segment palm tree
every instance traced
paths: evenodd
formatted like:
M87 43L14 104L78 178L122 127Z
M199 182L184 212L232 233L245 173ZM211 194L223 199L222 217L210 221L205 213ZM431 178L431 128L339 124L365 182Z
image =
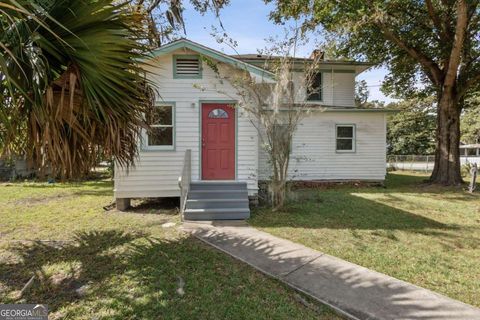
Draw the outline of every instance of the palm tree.
M144 17L140 12L131 10L131 6L110 0L10 0L0 4L0 151L9 154L21 152L27 154L41 172L48 168L55 175L65 178L79 177L88 172L97 160L99 154L115 158L118 163L125 166L131 165L136 157L139 132L145 125L142 117L151 104L151 89L145 78L145 72L137 62L144 58L149 49L145 44L143 25Z

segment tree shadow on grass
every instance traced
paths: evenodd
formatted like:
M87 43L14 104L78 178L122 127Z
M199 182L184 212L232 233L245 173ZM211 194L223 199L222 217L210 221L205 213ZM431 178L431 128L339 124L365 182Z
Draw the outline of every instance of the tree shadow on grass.
M391 192L400 193L410 193L425 194L442 195L447 197L450 199L470 201L471 200L479 200L480 195L476 194L471 194L467 192L468 188L468 180L463 185L457 186L443 186L430 183L427 176L421 176L409 174L391 174L387 174L385 188L368 188L362 189L362 192L373 193L387 193Z
M250 220L250 225L258 227L286 227L314 229L385 230L401 230L417 232L425 230L442 232L461 229L457 224L446 224L416 213L419 209L428 210L428 202L407 202L401 193L423 194L428 193L431 200L454 201L480 201L480 195L467 193L463 191L427 185L421 181L426 177L411 175L395 175L389 174L387 181L387 188L365 186L356 188L352 185L342 185L337 187L329 185L322 186L318 188L296 189L291 192L290 200L284 209L278 212L272 212L268 209L259 209L253 210L253 219ZM378 195L385 204L378 201L368 199L369 195Z
M48 243L34 242L28 245L14 246L8 249L18 255L19 259L9 262L0 262L0 282L11 291L20 289L35 272L37 279L20 301L0 293L2 303L46 303L54 318L64 318L153 319L185 319L202 318L215 319L238 318L281 319L302 318L301 307L293 308L291 297L282 293L282 286L258 274L247 266L237 264L219 252L207 248L197 240L190 237L180 237L174 240L167 240L136 233L128 233L112 230L76 234L75 241L64 243ZM183 286L184 295L178 291Z
M0 280L10 291L19 290L34 274L36 278L34 288L28 292L24 299L28 301L49 301L50 309L54 310L65 303L76 300L76 290L90 281L100 281L114 273L117 266L114 262L115 256L102 253L112 248L123 245L143 236L141 233L125 233L115 230L77 233L71 241L34 241L11 246L7 249L17 257L13 261L0 263ZM15 302L16 298L15 294L3 298L10 302ZM57 271L51 271L47 269L58 267Z
M301 200L289 203L284 210L277 212L272 212L268 209L262 210L256 210L254 218L250 222L251 225L257 227L280 227L285 226L312 229L319 229L323 228L332 229L373 230L379 229L388 230L405 230L440 229L448 230L455 229L456 226L446 224L403 210L347 193L343 193L335 194L331 192L325 195L318 194L313 198Z
M344 193L353 193L357 192L379 194L400 193L404 193L427 194L443 196L453 200L470 201L480 200L480 192L472 194L467 192L468 187L467 183L461 186L440 186L429 183L426 176L422 176L405 174L390 174L387 175L384 186L373 185L359 181L355 181L342 183L309 182L305 184L300 183L292 189L297 192L331 191L337 190ZM309 188L304 188L305 185L310 186Z
M179 213L178 207L180 206L179 201L180 201L178 197L169 197L167 198L147 198L135 200L132 203L132 207L131 207L125 211L129 212L145 214L157 214L159 213L171 215L175 215Z
M316 190L300 190L301 197L291 202L281 211L273 212L269 209L261 209L253 210L249 223L252 227L271 229L292 228L292 231L284 231L294 236L306 236L308 232L318 232L317 236L321 236L322 230L339 230L338 237L346 237L340 232L348 231L351 236L363 242L365 235L371 235L391 241L399 241L397 230L412 234L427 236L433 244L439 244L446 250L471 249L476 250L480 247L479 228L476 224L467 225L454 223L445 223L416 213L420 208L420 212L427 212L434 209L428 207L428 203L417 203L413 202L405 203L405 199L398 195L387 193L382 194L381 200L388 203L389 205L363 197L367 192L363 189L358 191L361 195L345 190L338 191L330 190L323 192Z
M197 236L234 256L238 256L265 271L309 292L314 294L320 299L361 319L374 318L389 319L393 317L409 319L472 319L478 316L478 311L463 304L441 297L419 288L365 269L333 257L317 253L318 257L311 259L315 254L301 246L290 243L285 244L259 233L230 228L224 224L223 228L212 229L208 227L199 227L194 231Z

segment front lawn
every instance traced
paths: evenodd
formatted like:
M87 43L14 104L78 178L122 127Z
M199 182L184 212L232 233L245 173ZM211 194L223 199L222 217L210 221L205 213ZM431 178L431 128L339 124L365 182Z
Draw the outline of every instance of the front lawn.
M0 185L0 303L47 303L53 319L279 319L327 319L338 318L330 310L306 300L290 289L219 252L208 247L178 230L179 220L174 204L170 204L171 209L158 210L159 205L143 205L128 213L122 213L114 210L106 212L101 208L112 201L112 183L107 180L76 184L17 183ZM34 284L20 298L19 291L34 274Z
M294 192L294 200L281 212L272 212L266 209L257 209L249 223L253 226L275 235L297 242L326 253L438 292L473 305L480 307L480 193L472 195L458 189L448 189L430 186L423 183L425 175L409 173L394 173L387 175L386 188L378 187L339 187L328 189L305 189Z

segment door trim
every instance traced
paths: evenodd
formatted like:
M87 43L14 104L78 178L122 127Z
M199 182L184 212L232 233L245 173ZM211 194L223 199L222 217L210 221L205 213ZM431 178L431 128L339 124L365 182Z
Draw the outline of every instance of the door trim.
M217 181L215 180L203 180L202 173L202 124L203 126L202 119L203 104L230 104L235 106L234 110L235 116L235 135L234 139L235 149L235 159L234 163L235 169L235 175L234 180L228 180L231 181L238 181L238 109L237 111L238 101L236 100L228 100L202 99L198 101L198 117L199 121L198 138L198 150L199 160L198 173L199 181Z

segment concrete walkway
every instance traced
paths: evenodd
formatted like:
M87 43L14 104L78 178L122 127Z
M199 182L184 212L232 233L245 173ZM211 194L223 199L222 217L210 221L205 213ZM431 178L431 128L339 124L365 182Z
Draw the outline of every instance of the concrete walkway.
M248 226L243 222L212 222L210 223L184 223L183 228L199 239L210 245L307 294L353 319L431 319L467 320L480 319L480 309L405 282L308 248L302 245L270 235Z

